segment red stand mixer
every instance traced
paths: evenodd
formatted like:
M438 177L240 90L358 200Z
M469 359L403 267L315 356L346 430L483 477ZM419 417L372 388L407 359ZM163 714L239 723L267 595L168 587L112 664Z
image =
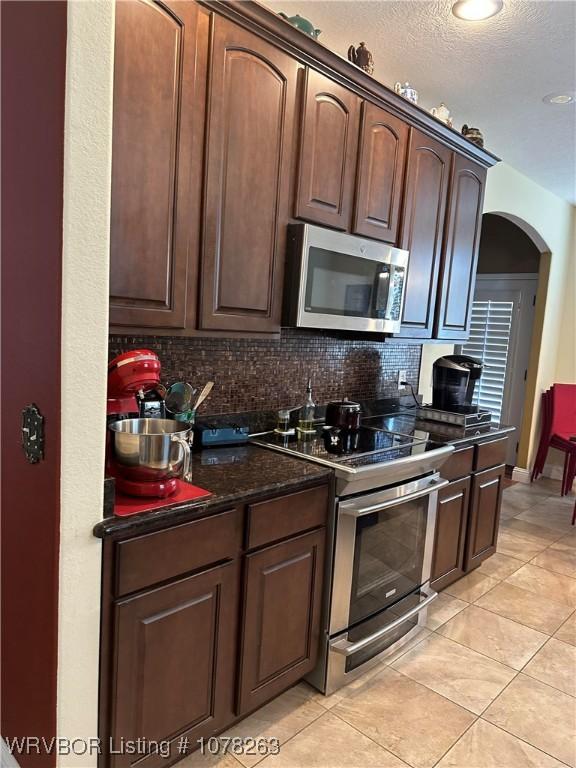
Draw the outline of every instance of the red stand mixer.
M178 475L188 480L190 464L189 428L183 423L165 418L164 401L165 390L160 381L161 364L157 355L149 350L142 349L125 352L113 359L108 365L107 438L107 470L115 477L118 491L129 496L164 498L175 493L178 487Z

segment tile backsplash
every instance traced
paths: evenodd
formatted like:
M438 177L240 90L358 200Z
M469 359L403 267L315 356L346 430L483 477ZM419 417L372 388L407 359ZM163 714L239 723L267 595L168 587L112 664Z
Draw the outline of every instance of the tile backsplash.
M202 338L111 336L109 343L109 358L129 349L146 348L154 350L161 359L163 384L186 380L200 388L208 380L215 380L215 388L200 410L207 414L268 410L302 404L308 377L312 378L314 401L319 404L344 397L360 400L397 396L398 369L407 369L407 379L417 390L421 356L421 345L388 343L369 339L349 339L329 332L283 329L279 339L238 339L211 337Z

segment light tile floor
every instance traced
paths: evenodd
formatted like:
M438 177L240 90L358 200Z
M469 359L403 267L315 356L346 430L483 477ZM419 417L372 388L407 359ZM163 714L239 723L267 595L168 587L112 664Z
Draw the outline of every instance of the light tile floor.
M576 767L576 532L570 523L575 497L558 498L558 483L544 479L530 486L515 483L504 491L499 551L481 567L444 591L430 609L427 626L413 645L368 671L363 677L328 698L321 695L303 682L234 727L228 736L277 737L280 741L280 754L264 756L203 756L196 753L179 764L180 768L287 768L533 768Z

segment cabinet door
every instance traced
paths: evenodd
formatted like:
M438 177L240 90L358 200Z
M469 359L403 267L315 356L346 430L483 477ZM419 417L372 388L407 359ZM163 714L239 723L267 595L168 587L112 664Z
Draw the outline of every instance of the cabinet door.
M320 631L325 535L325 530L321 529L260 551L246 557L245 595L239 697L239 715L252 710L287 688L314 668L317 659Z
M496 551L502 492L502 483L505 471L505 465L499 466L473 475L472 486L472 493L466 547L465 566L466 571L474 568L479 565Z
M464 551L471 479L469 477L451 483L439 492L435 535L431 575L431 586L439 591L464 575Z
M192 213L193 192L190 169L193 138L195 53L197 5L169 0L161 4L145 0L124 0L116 3L110 249L110 324L117 326L184 328L186 320L187 284L190 241L199 223Z
M120 602L115 607L115 656L111 698L113 743L118 750L121 739L169 740L172 745L172 755L176 756L179 737L188 737L190 749L197 746L196 739L212 734L233 720L233 701L238 603L239 565L236 561ZM135 763L142 755L112 755L113 766L127 766ZM149 755L142 764L148 766L165 765L168 761L157 755Z
M296 217L344 230L349 228L352 209L353 190L357 151L360 98L313 69L307 69L305 77L303 116L295 213Z
M220 17L215 17L210 79L207 145L207 168L204 215L205 219L201 283L201 328L235 331L272 332L280 330L282 280L287 216L289 207L290 173L298 64L288 56L244 29Z
M397 242L409 129L408 125L370 102L364 102L360 138L353 232L392 243Z
M432 338L434 318L441 254L451 156L452 152L438 142L412 128L411 134L408 161L401 244L410 253L400 336L415 338Z
M439 297L436 318L435 337L443 339L467 339L469 335L472 306L476 274L486 174L486 169L463 157L455 155L451 174L450 197L440 279Z

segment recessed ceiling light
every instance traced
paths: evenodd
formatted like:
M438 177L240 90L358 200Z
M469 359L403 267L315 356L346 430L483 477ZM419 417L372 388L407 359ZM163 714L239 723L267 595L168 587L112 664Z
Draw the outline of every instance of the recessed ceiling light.
M458 0L452 7L453 14L459 18L470 21L480 21L492 17L501 11L503 7L503 0Z
M545 96L542 100L546 103L554 105L565 105L574 103L576 100L575 94L571 93L553 93Z

